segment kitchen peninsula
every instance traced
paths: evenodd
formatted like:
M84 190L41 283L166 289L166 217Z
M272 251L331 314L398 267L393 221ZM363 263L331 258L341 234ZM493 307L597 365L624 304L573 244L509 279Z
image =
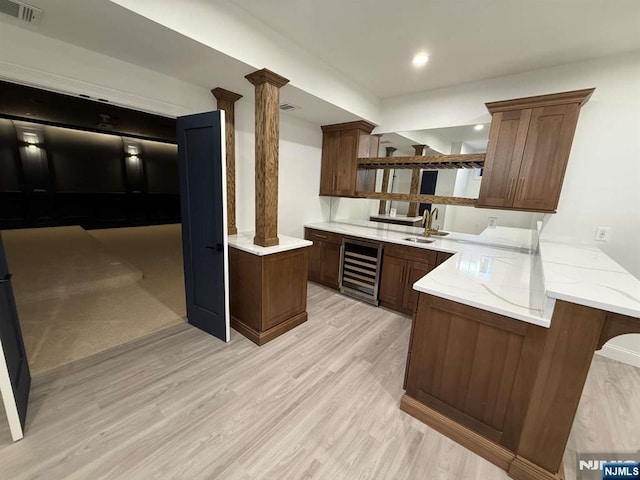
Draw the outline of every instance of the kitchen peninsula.
M413 227L383 226L366 222L346 223L307 224L307 239L315 232L326 232L330 235L371 240L392 246L454 255L434 268L412 285L418 297L414 315L405 376L406 393L401 400L401 409L502 468L516 479L562 479L562 457L594 352L615 336L640 331L640 282L598 249L538 241L537 231L502 227L487 229L480 235L453 234L426 244L417 244L406 240L421 233Z

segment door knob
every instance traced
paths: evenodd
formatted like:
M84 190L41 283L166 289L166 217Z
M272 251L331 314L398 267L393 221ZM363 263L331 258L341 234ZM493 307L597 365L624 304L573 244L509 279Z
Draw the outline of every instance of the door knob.
M0 284L2 283L6 283L10 281L12 277L12 275L11 273L6 273L2 279L0 279Z
M222 243L216 243L215 247L210 245L206 246L207 249L214 250L218 252L223 252L223 247Z

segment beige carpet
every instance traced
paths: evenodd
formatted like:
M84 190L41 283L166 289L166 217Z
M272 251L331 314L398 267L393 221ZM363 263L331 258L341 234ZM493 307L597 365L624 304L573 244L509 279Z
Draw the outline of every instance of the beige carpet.
M58 299L80 293L132 284L142 279L142 271L125 263L122 259L110 254L103 245L79 226L42 228L3 231L2 235L10 268L13 274L13 287L21 303L52 299Z
M185 314L180 225L128 228L87 232L79 227L66 227L4 231L3 236L8 262L13 275L13 286L29 362L33 374L41 373L133 340L182 321Z
M182 249L181 225L177 224L155 226L97 230L92 230L88 232L108 249L129 264L143 272L142 285L147 291L179 316L185 318L186 312Z

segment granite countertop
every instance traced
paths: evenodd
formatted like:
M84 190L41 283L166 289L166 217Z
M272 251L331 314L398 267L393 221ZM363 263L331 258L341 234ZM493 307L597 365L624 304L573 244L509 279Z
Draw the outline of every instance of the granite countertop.
M306 227L374 240L456 254L414 284L415 290L545 327L549 327L556 299L562 300L640 318L640 282L598 249L591 247L579 247L548 242L538 242L537 231L525 229L502 227L488 228L479 235L455 233L427 244L416 244L403 239L408 236L421 235L423 229L363 221L308 223Z
M241 233L228 236L228 242L229 246L233 247L246 252L259 256L263 256L306 247L313 245L313 242L306 240L278 234L279 244L271 247L262 247L253 243L254 233L250 232L248 233Z

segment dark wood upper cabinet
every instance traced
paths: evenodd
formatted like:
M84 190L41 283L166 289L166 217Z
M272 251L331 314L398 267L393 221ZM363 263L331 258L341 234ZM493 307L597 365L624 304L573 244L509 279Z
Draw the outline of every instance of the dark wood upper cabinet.
M483 178L477 203L478 207L510 209L545 212L555 212L557 206L580 109L589 99L594 89L576 91L498 102L486 103L487 108L493 114L484 168Z
M322 126L323 137L321 175L320 184L320 195L350 197L355 196L356 191L373 191L375 187L375 170L368 172L357 172L357 159L361 157L378 156L379 137L375 135L369 135L375 126L364 121L346 123Z

